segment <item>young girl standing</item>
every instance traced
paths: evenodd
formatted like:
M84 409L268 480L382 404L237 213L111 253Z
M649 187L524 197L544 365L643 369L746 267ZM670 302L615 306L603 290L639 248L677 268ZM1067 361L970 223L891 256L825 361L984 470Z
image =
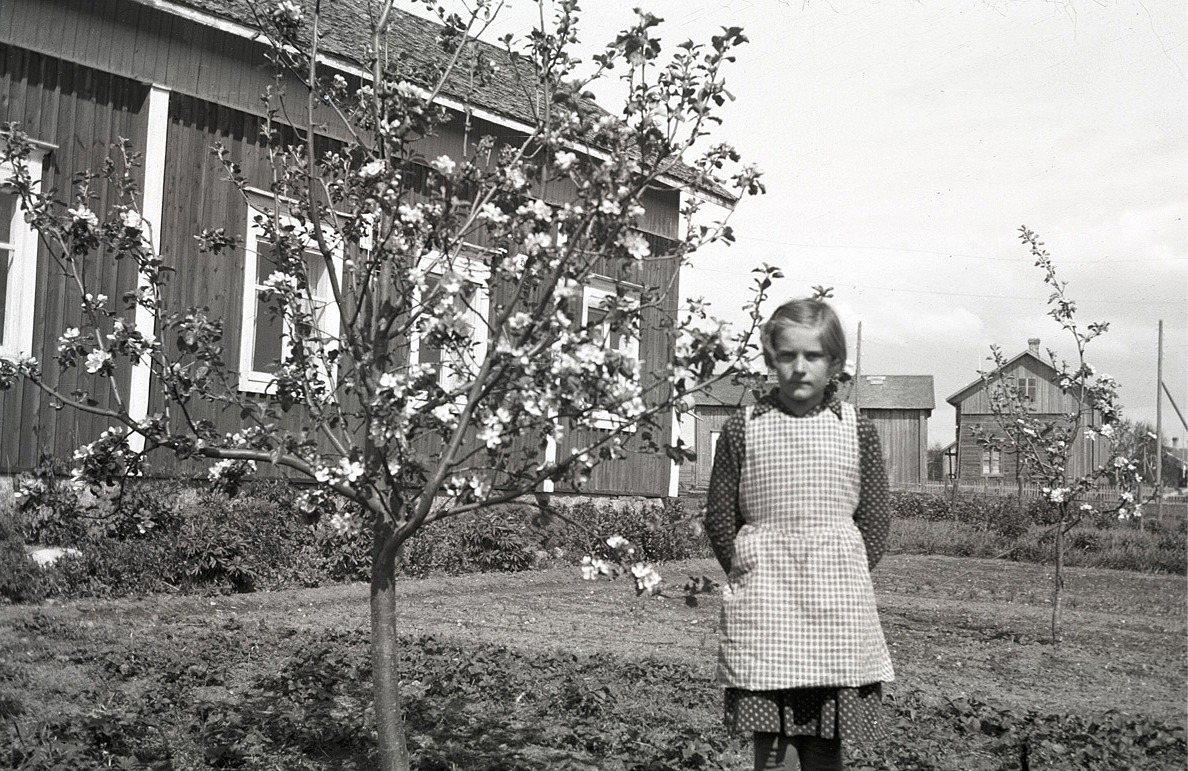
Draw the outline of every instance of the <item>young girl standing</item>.
M888 486L876 429L851 406L834 397L846 357L845 334L831 306L816 299L797 299L780 306L760 331L766 363L777 376L778 388L725 423L716 448L705 516L706 532L729 581L723 601L718 678L725 686L725 717L729 728L754 734L755 769L842 769L842 742L882 736L878 712L883 683L895 678L878 617L869 571L884 554L890 521Z

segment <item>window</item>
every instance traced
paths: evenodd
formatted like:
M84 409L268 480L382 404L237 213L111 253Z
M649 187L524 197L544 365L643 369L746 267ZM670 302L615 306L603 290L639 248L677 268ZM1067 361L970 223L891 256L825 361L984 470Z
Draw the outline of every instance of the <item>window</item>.
M1008 383L1016 392L1023 402L1032 403L1036 402L1038 391L1038 379L1034 376L1027 376L1023 377L1014 377L1008 378Z
M638 359L639 347L639 338L620 330L612 330L607 322L608 311L607 303L614 300L618 293L614 283L596 276L590 280L590 284L584 287L581 320L582 325L592 325L595 339L606 347ZM624 294L638 300L638 290L633 287Z
M607 320L609 313L607 303L617 298L623 285L601 277L592 277L583 289L581 319L581 324L591 326L593 339L606 347L636 359L639 355L639 338L635 335L620 329L612 330ZM610 430L618 428L623 421L608 411L599 409L593 412L595 428ZM622 294L637 301L639 297L639 289L633 286L625 289Z
M1037 378L1033 376L1019 378L1019 385L1020 393L1024 401L1033 403L1037 400L1038 384Z
M433 345L421 335L416 335L412 342L412 359L419 363L437 366L438 382L444 390L450 391L467 381L471 373L475 372L485 355L487 340L487 321L489 310L489 268L475 257L460 254L454 258L452 266L446 265L439 255L430 255L422 262L422 269L428 271L425 299L431 299L439 292L444 276L450 276L450 280L460 282L452 296L453 313L463 325L473 344L467 352L445 350L439 345ZM425 309L426 317L433 312L429 309Z
M291 321L283 319L272 311L267 290L269 278L279 271L272 243L266 240L264 231L255 221L258 216L268 216L263 207L252 206L248 209L249 224L245 243L243 319L240 340L240 390L261 393L266 392L273 384L273 373L290 350L294 340L318 342L322 345L333 345L339 334L339 311L333 301L330 276L325 262L313 241L312 233L307 235L306 265L309 293L307 310L312 314L314 327L311 331L293 329ZM341 274L342 246L337 244L334 256L335 270ZM281 227L298 225L297 221L283 214L280 218Z
M983 448L982 455L982 476L1000 476L1002 472L1001 469L1001 450L990 448Z
M16 355L32 353L34 324L38 238L37 233L26 223L15 191L6 184L12 177L12 168L6 164L0 164L0 354ZM28 158L28 168L31 179L37 181L41 180L44 152L33 152Z

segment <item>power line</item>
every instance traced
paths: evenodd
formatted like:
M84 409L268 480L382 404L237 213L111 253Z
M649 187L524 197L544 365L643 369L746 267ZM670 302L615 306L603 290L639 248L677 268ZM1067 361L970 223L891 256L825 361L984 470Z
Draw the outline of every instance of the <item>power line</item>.
M1030 258L1023 256L1013 258L966 254L953 252L920 249L916 248L861 245L829 244L818 244L794 242L745 236L737 236L737 240L813 249L836 249L882 251L914 253L943 256L956 258L1006 262L1029 262ZM1133 258L1090 260L1060 260L1060 265L1087 264L1110 264L1160 262L1188 262L1188 257L1173 257L1169 258Z
M834 281L816 276L813 281L821 281L853 289L870 289L897 292L986 299L1017 300L1040 303L1046 302L1046 297L994 295L956 292L857 284ZM1163 301L1146 299L1080 299L1081 303L1125 304L1168 305L1183 306L1182 301ZM750 274L737 271L722 270L689 266L693 270L739 276Z

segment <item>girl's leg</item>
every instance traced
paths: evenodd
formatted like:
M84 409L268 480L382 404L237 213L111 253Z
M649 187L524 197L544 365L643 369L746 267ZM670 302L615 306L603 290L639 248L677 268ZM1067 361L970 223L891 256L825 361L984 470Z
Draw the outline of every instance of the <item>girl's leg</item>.
M843 771L841 741L837 739L828 740L816 737L798 736L791 740L795 745L801 768L805 771Z
M779 734L754 732L754 771L800 771L801 766L798 760L798 752L790 738Z

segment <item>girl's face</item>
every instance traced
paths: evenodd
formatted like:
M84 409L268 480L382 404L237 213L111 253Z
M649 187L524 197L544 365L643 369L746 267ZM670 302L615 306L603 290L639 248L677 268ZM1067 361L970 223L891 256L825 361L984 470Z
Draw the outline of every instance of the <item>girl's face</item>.
M772 337L769 364L778 377L780 402L794 414L803 415L821 403L830 378L834 374L836 366L822 346L818 329L812 326L792 325L779 328Z

